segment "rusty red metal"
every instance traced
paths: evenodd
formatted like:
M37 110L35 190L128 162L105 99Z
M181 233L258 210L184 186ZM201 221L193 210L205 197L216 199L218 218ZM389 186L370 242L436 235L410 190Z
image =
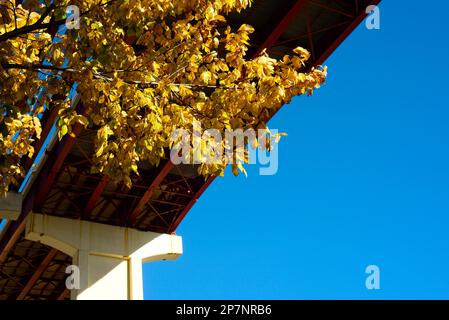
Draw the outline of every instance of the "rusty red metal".
M26 223L26 218L19 219L10 224L2 240L5 240L5 242L0 244L0 264L2 264L6 259L9 253L13 248L16 242L19 238L25 229Z
M57 145L56 149L53 153L54 157L54 161L53 165L43 172L40 173L39 185L37 194L35 200L34 206L38 211L44 202L46 197L62 166L68 154L75 143L77 134L78 136L83 128L83 125L79 123L76 123L71 132L76 136L67 135L63 137L61 142Z
M317 60L315 64L319 65L323 64L326 60L341 44L355 29L368 15L363 7L358 13L356 17L345 29L333 43L327 49ZM372 5L378 5L382 0L373 0L369 3Z
M291 23L296 17L308 4L308 0L299 0L295 2L295 3L286 14L275 27L256 52L256 56L262 52L263 50L271 47L276 44L276 42L279 38L286 30Z
M137 205L132 212L129 218L130 225L134 225L143 208L148 202L152 195L154 191L160 184L163 180L166 177L173 167L173 163L168 159L163 165L155 178L152 182L148 189L145 193L141 198Z
M86 205L82 214L82 218L85 218L94 208L100 196L103 192L108 184L110 179L108 175L103 175L102 179L100 180L91 196L88 201Z
M205 191L214 180L217 176L210 176L206 181L196 193L194 196L187 205L182 211L175 219L170 226L168 231L169 233L173 233L187 214L196 202L198 199Z
M57 300L64 300L69 296L70 292L68 289L65 289L57 298Z
M48 135L51 130L58 115L58 110L54 107L50 112L48 117L46 117L42 130L40 139L37 139L33 146L34 148L34 153L32 157L28 158L27 159L23 167L25 171L29 170L31 166L34 162L36 158L36 157L40 150Z
M23 300L27 295L33 287L41 275L47 268L51 262L58 252L58 250L53 248L52 248L43 260L39 266L36 270L20 293L17 298L17 300Z

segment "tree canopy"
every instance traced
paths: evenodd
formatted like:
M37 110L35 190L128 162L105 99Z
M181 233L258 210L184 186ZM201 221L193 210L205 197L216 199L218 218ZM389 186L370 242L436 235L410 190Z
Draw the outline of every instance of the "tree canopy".
M97 129L93 169L131 185L130 175L137 173L139 161L147 161L156 166L170 147L170 133L179 127L192 130L192 121L198 120L204 128L227 129L267 128L264 119L297 95L310 94L325 81L326 68L304 69L310 55L305 49L297 48L290 55L278 60L269 57L264 51L255 57L246 55L250 46L250 36L254 29L247 24L232 29L225 17L230 13L240 11L251 5L250 0L48 0L0 0L0 191L5 192L11 184L16 184L24 173L19 159L33 155L33 141L40 138L41 126L39 115L48 109L57 108L59 116L57 123L60 137L72 133L72 129L77 122ZM221 175L227 163L223 162L198 166L200 173L206 175ZM79 99L84 107L83 113L72 107L70 92L75 83ZM67 6L75 6L79 11L79 23L66 25L72 17L67 17Z

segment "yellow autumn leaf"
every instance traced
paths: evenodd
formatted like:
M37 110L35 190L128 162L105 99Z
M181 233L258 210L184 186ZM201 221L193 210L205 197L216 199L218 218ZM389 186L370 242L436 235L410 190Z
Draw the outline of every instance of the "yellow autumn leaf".
M36 136L39 140L41 137L41 133L42 131L40 121L38 117L33 117L34 126L36 135Z
M205 84L209 84L210 80L211 82L212 75L211 77L211 72L209 71L204 71L201 75L201 79Z

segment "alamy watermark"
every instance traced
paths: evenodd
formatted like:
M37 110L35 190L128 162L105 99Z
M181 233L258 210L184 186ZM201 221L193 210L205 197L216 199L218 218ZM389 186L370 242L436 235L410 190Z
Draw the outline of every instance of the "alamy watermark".
M65 273L70 275L66 278L65 284L67 289L72 290L76 289L80 289L80 270L78 266L76 265L70 265L66 267Z
M80 27L80 11L78 6L74 5L68 5L66 9L66 20L65 25L67 29L79 29Z
M368 276L365 281L365 287L369 290L379 290L380 288L380 270L378 266L376 265L368 265L365 270L365 273L369 275Z
M170 133L170 159L172 163L176 165L183 164L195 164L222 165L233 164L242 165L242 163L255 164L260 164L259 175L273 175L277 173L278 169L278 141L281 135L276 129L263 129L255 130L251 128L245 130L241 129L226 129L222 133L218 129L210 128L203 131L199 121L193 120L191 132L182 128L176 129Z
M375 5L370 5L364 10L368 15L365 21L365 25L368 30L380 30L380 8ZM78 6L74 5L69 5L66 9L66 14L67 16L65 25L67 29L79 29L80 21L80 11Z
M380 268L376 265L369 265L365 268L365 272L368 276L366 277L365 284L366 289L371 290L380 290ZM69 274L65 281L66 287L68 290L80 289L80 268L76 265L68 265L65 271L66 274Z
M380 11L378 7L374 5L371 5L366 8L366 14L368 14L368 15L365 21L365 25L368 30L379 30L380 28Z

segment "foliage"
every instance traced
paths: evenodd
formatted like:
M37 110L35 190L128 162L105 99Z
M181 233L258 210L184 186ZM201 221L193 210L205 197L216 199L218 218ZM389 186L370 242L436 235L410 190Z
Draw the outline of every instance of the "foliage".
M33 154L32 142L40 136L40 121L38 116L46 108L57 108L60 118L58 124L60 137L71 132L76 122L99 129L95 143L94 169L130 184L130 175L142 160L157 165L170 145L170 132L181 127L191 130L193 119L200 121L203 128L215 128L222 131L227 128L267 128L263 120L298 94L311 93L325 80L326 68L304 71L304 65L310 54L306 50L299 48L279 61L271 58L264 52L255 57L247 57L253 27L244 25L232 30L225 18L229 13L242 10L250 5L250 0L70 0L26 0L22 1L0 0L0 191L4 191L23 174L20 159ZM67 5L77 5L80 13L79 29L65 29ZM77 114L71 107L69 92L75 82L85 110L84 114ZM223 173L226 163L204 164L199 167L200 173L206 175Z

